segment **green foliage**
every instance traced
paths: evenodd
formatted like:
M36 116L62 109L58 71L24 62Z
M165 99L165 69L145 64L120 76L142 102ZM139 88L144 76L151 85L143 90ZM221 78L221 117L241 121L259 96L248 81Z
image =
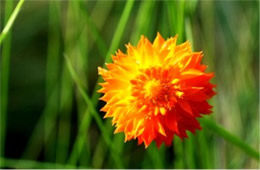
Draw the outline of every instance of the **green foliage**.
M175 1L75 1L21 1L0 1L0 20L2 25L0 39L1 53L1 113L0 168L259 168L259 62L259 1L187 1L183 0ZM154 142L146 149L142 146L138 146L136 141L124 142L124 134L113 135L113 129L110 119L102 120L104 113L98 111L104 103L97 101L100 96L96 91L101 87L97 84L103 80L97 74L97 67L111 61L111 57L118 48L125 52L125 44L129 43L136 45L141 35L145 35L152 41L158 31L166 38L178 34L178 44L187 40L191 42L193 50L205 52L203 62L210 67L207 71L216 73L212 83L217 84L217 95L210 101L213 106L213 114L199 119L204 129L193 134L188 133L189 138L182 140L175 135L172 147L161 146L158 150Z

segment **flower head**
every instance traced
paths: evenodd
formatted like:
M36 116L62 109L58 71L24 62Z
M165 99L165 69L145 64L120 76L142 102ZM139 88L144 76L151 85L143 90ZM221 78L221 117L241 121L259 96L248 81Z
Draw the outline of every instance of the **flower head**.
M106 112L105 118L112 117L112 124L116 126L115 133L124 132L126 141L138 138L138 144L144 143L146 148L154 139L158 147L164 142L167 145L171 145L174 135L178 136L182 139L187 137L186 130L190 131L194 133L196 129L202 129L196 118L211 113L211 107L207 101L216 93L213 91L214 85L209 82L214 73L205 73L206 65L201 65L201 60L203 56L202 52L192 52L189 42L178 45L176 45L177 36L164 40L159 33L152 44L146 37L142 36L136 48L129 44L127 46L127 54L122 53L120 50L112 58L114 63L106 64L108 69L98 68L99 73L103 78L105 82L99 84L103 87L98 91L105 94L100 99L106 102L106 105L100 110Z

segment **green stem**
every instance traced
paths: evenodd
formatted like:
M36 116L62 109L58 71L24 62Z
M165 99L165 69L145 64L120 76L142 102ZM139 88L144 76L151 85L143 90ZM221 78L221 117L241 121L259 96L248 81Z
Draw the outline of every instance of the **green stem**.
M121 17L118 25L115 31L115 33L112 40L110 47L105 58L105 63L107 63L111 61L113 59L110 57L112 53L114 53L119 44L122 37L123 32L129 17L131 10L133 6L134 2L133 0L128 0L123 11L123 13ZM99 76L96 84L94 90L94 94L92 98L92 102L94 100L98 101L97 100L100 95L99 93L96 93L99 87L98 83L100 83L102 79L101 76ZM105 65L104 63L103 67Z
M112 61L110 56L116 49L119 45L125 27L132 8L134 3L134 1L130 0L128 0L125 6L123 13L121 17L118 25L115 32L112 42L105 59L105 64L106 62L110 62ZM107 148L103 146L104 141L103 143L102 138L101 141L98 142L97 148L92 161L97 168L101 166L105 158L104 159L104 154L100 154L102 153L106 153ZM119 140L121 139L122 141L122 136L118 136L118 135L114 137L113 142L114 143ZM120 154L121 154L122 148L119 148L117 144L117 149ZM109 126L108 130L111 134L113 128L110 128ZM96 84L94 92L96 92L98 87ZM101 81L101 77L98 77L98 81L96 82L100 82ZM98 94L93 96L98 96L99 94L95 93ZM97 100L97 98L94 98L94 100ZM103 157L100 156L103 155Z
M86 11L84 14L86 18L87 25L90 32L90 34L96 42L97 47L100 53L103 57L106 55L107 51L107 47L98 30L96 26L89 15L88 14ZM84 10L85 12L85 9Z
M185 161L186 164L185 164L187 168L191 169L195 169L196 168L196 164L195 157L196 159L194 152L194 147L195 143L193 134L189 133L188 132L189 139L187 140L183 143L184 147Z
M184 14L185 5L185 1L183 0L179 0L181 1L176 1L178 2L177 7L177 19L178 23L177 26L177 31L176 31L179 36L177 42L181 43L182 42L183 42L184 33L183 32L185 13Z
M260 153L255 150L249 145L237 137L233 135L229 132L211 120L206 118L202 118L204 119L200 119L201 124L207 128L210 129L220 136L222 137L229 142L238 147L243 151L254 158L258 160L260 160Z
M49 23L48 42L47 53L46 74L46 103L47 105L49 99L52 94L52 91L58 86L59 82L59 56L60 44L59 40L60 36L59 25L59 2L54 1L49 3ZM54 141L56 141L56 131L52 130L53 135L50 139L49 145L45 145L46 152L48 156L47 157L51 159L49 160L54 160L56 145L55 147ZM54 97L53 95L54 100L54 104L52 110L52 114L57 114L59 110L59 95L57 92ZM49 124L50 120L46 117L44 125L44 130L45 139L44 139L47 143L49 135L47 131L48 127L49 129Z
M213 162L212 164L212 160L213 154L210 154L209 147L210 149L209 145L209 141L208 143L206 136L205 135L205 131L201 131L198 135L198 143L199 141L198 145L199 149L197 153L199 153L200 157L205 157L204 159L200 160L200 168L204 168L207 169L212 168Z
M75 82L79 90L79 91L87 105L88 105L90 113L91 113L95 120L98 126L101 131L101 135L102 134L105 141L111 150L111 151L113 154L112 155L118 167L122 168L123 166L121 159L118 154L118 151L113 147L112 142L103 123L101 118L97 111L96 111L94 106L91 100L87 94L86 95L85 90L81 83L81 82L74 69L68 57L65 55L66 62L72 78Z
M131 10L133 6L134 1L130 0L126 2L126 4L121 17L119 23L117 27L111 44L106 56L105 61L105 62L109 62L109 60L111 60L110 56L111 54L116 48L119 44L122 37L122 34L129 17ZM70 156L69 161L69 162L74 163L75 163L77 146L80 151L80 149L83 145L83 140L86 136L87 135L80 136L80 133L79 133L73 146L72 153ZM98 83L101 82L101 77L99 77L97 82L95 86L93 95L91 97L91 101L90 101L94 108L97 104L98 100L98 98L100 94L96 93L99 87ZM88 121L83 119L82 123L81 121L80 129L81 129L86 126L87 128L89 125L90 124L86 122ZM87 119L91 120L91 114L89 114L90 109L89 107L87 111L88 112L84 113L88 115L84 116ZM80 79L77 79L77 85L81 85L78 87L83 87L82 84L83 84ZM87 17L88 23L89 25L94 24L90 21L90 17ZM121 166L122 168L122 164L121 161L118 161L118 165L119 167ZM90 27L90 30L94 31L95 30L94 27ZM115 157L115 161L117 161L117 156L112 156ZM96 37L98 34L97 33L96 31ZM103 126L102 121L101 124ZM109 141L110 139L108 135ZM81 145L77 145L80 144L81 142ZM108 139L103 139L106 140Z
M21 9L22 6L24 2L24 0L20 0L12 14L3 30L0 36L0 46L2 42L5 38L7 34L10 30L18 14Z
M140 38L141 35L144 34L147 36L147 34L150 32L148 31L153 32L151 29L152 21L153 17L151 17L151 13L154 12L155 8L153 8L157 5L155 5L156 1L142 1L139 8L134 27L130 40L132 44L136 44Z
M162 155L159 154L159 150L155 144L155 141L152 145L151 143L147 149L148 154L150 157L152 161L153 165L152 167L155 167L153 168L159 169L164 168L165 164L163 164L162 159Z
M0 81L1 82L0 89L0 115L0 141L0 148L1 148L0 152L0 156L4 156L5 151L5 147L6 127L6 118L7 114L8 96L8 91L9 71L10 63L11 47L11 32L8 34L5 41L2 46L2 51L0 51L2 53ZM5 6L5 11L4 22L5 24L8 22L8 18L9 18L12 12L13 5L13 1L6 1ZM0 163L1 165L1 161Z
M118 25L115 31L115 33L109 49L105 59L105 62L110 62L112 60L110 56L116 49L117 48L119 44L125 27L129 17L131 10L133 6L134 2L133 0L128 0L125 6L123 13L121 17Z
M184 158L183 143L180 138L176 136L173 141L174 143L173 151L174 151L176 159L174 161L173 167L177 169L181 169L185 168L184 165Z

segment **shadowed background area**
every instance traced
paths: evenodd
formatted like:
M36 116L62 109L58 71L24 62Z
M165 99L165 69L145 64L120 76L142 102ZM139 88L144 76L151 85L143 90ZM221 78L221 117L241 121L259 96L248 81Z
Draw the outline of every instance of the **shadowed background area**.
M0 168L155 168L259 168L259 160L247 155L238 147L228 142L211 130L205 127L202 131L196 131L196 136L188 132L189 138L182 141L177 137L174 138L173 146L157 148L154 142L146 150L143 145L137 147L137 141L124 142L124 137L122 133L114 135L110 119L103 120L104 113L98 110L105 104L97 100L100 96L95 92L99 87L96 82L98 81L97 68L107 62L111 62L111 56L118 49L126 52L125 44L129 43L136 45L141 35L145 35L152 42L159 31L165 39L178 33L178 45L188 39L191 43L194 51L204 51L203 63L209 66L206 72L216 72L212 82L217 85L216 89L217 94L210 102L213 107L213 114L208 117L259 152L259 2L253 1L169 1L100 1L25 1L9 33L1 44L1 163ZM19 1L0 1L1 31ZM88 102L73 80L64 56L67 56L79 79L79 83L84 91L90 98ZM93 114L93 108L98 112L98 116Z

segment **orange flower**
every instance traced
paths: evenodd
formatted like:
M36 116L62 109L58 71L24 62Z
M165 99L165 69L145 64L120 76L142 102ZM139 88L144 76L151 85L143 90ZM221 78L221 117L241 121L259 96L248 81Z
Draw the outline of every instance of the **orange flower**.
M125 141L138 138L138 144L144 143L146 148L154 139L158 147L164 142L167 146L171 145L174 135L178 136L182 139L187 137L186 130L190 131L194 133L196 129L202 129L196 118L211 113L211 107L207 101L216 93L212 90L215 86L209 82L214 73L204 73L207 66L200 64L201 60L203 56L202 52L192 52L189 41L179 45L176 45L177 36L164 40L159 33L152 44L148 39L142 36L136 48L130 45L126 45L127 49L127 54L122 53L120 50L112 58L114 63L106 64L108 69L98 68L99 73L106 82L99 84L103 87L98 91L105 94L100 99L106 102L106 105L100 110L106 112L105 118L112 117L112 124L116 126L115 133L121 132L125 132Z

